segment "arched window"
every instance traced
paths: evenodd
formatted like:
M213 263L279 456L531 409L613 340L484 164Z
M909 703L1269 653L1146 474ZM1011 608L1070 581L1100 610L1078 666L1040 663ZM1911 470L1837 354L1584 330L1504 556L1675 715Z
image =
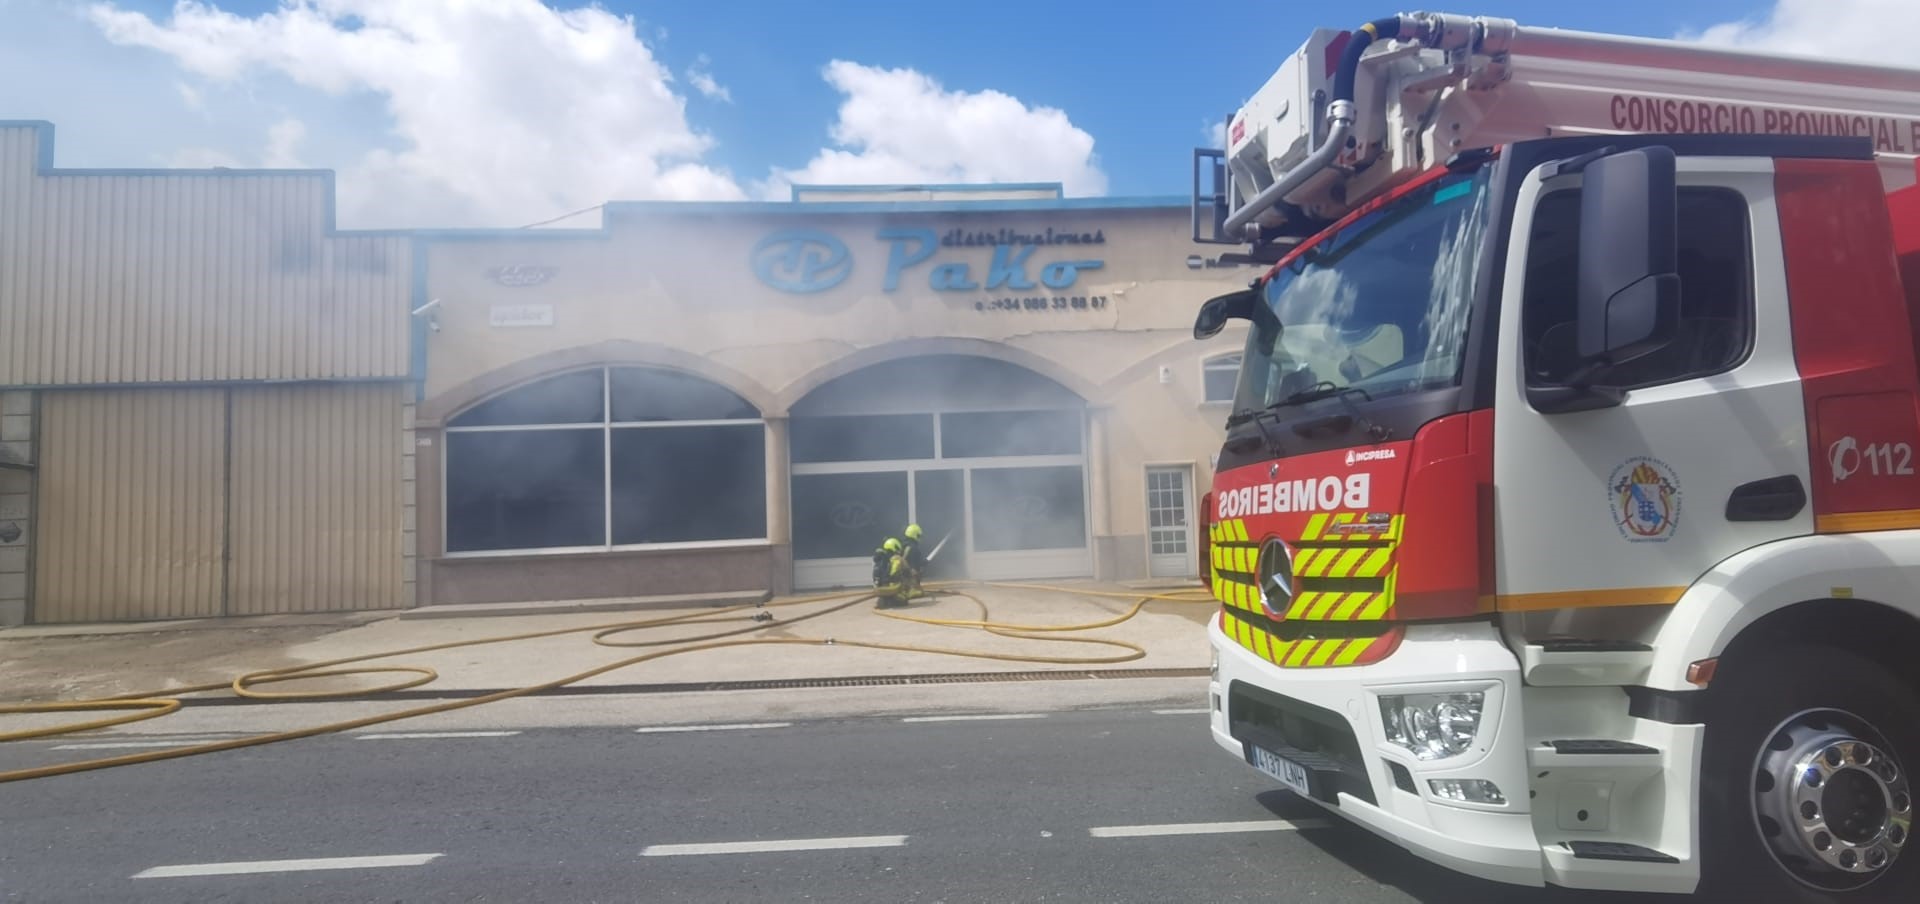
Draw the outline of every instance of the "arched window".
M733 392L693 375L653 368L605 367L564 373L526 384L474 405L450 420L446 433L446 546L449 553L551 550L587 550L766 539L765 437L760 411Z
M1233 400L1243 357L1240 353L1219 355L1205 360L1202 366L1203 392L1203 401L1210 403L1228 403Z

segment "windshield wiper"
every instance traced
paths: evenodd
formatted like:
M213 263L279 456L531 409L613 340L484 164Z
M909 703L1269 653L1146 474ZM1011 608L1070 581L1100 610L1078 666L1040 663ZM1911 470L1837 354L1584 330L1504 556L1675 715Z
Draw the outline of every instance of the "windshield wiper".
M1358 386L1339 386L1329 381L1322 381L1312 387L1297 391L1270 406L1267 410L1272 411L1294 405L1300 405L1327 398L1338 398L1348 407L1349 415L1330 416L1299 423L1292 426L1296 433L1306 436L1322 428L1331 428L1342 432L1357 423L1376 442L1384 442L1393 435L1390 428L1371 422L1350 396L1357 394L1370 403L1373 399L1370 393Z
M1273 455L1281 454L1283 449L1279 440L1271 431L1269 422L1277 421L1278 415L1273 405L1258 411L1242 409L1231 414L1226 422L1229 430L1252 421L1258 428L1268 454ZM1237 451L1246 451L1243 447ZM1230 440L1229 446L1235 442Z

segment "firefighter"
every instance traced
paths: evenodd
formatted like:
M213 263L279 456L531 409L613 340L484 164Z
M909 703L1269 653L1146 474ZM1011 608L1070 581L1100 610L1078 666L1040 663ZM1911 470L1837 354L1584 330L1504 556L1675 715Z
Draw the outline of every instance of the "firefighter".
M921 591L920 586L928 561L926 554L922 548L923 532L921 527L916 523L907 525L903 533L904 539L902 555L908 577L904 597L909 598L919 595Z
M904 582L907 577L903 554L903 543L898 538L888 537L873 554L873 583L876 588L889 588L887 592L881 594L876 603L876 608L895 608L904 606Z

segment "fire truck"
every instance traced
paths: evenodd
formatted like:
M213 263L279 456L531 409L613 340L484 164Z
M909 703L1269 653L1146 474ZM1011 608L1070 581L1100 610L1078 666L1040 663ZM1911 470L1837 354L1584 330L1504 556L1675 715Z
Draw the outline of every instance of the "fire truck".
M1235 246L1218 257L1264 275L1199 307L1195 338L1246 330L1241 372L1206 511L1206 574L1221 609L1212 624L1211 735L1226 751L1320 806L1446 868L1505 883L1688 894L1741 902L1920 901L1920 851L1911 838L1920 751L1920 197L1920 70L1532 27L1492 18L1414 12L1348 30L1319 29L1227 123L1227 148L1196 150L1194 240Z

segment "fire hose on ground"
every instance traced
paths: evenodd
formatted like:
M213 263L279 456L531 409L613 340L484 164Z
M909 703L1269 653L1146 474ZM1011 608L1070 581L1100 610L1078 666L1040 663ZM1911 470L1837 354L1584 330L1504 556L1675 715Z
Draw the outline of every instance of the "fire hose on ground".
M1100 665L1138 660L1147 654L1140 645L1112 639L1051 636L1115 626L1131 619L1153 601L1212 602L1200 589L1160 593L1120 593L1037 584L999 583L994 586L1136 600L1126 612L1101 621L1063 625L1024 625L992 622L987 605L978 597L944 584L928 585L932 596L967 599L979 609L978 619L940 619L876 610L878 616L939 627L970 628L1006 638L1104 647L1118 652L1074 657L1050 656L823 637L730 638L822 617L890 593L891 587L741 605L662 617L504 635L426 645L240 674L233 680L84 700L0 705L0 715L111 711L117 714L88 721L0 733L0 743L75 734L161 717L181 709L185 695L222 691L262 702L360 698L417 687L440 677L433 669L415 666L345 667L360 663L429 652L591 632L595 645L619 648L666 647L544 682L472 697L296 729L108 757L0 772L0 784L221 752L351 730L548 692L611 672L671 656L727 648L776 645L837 646L1049 665ZM645 640L615 638L628 633L671 626L728 622L744 611L822 604L820 608L783 621L757 620L747 626L691 637ZM365 675L406 675L401 679L372 688L313 691L273 691L265 686L312 679Z

